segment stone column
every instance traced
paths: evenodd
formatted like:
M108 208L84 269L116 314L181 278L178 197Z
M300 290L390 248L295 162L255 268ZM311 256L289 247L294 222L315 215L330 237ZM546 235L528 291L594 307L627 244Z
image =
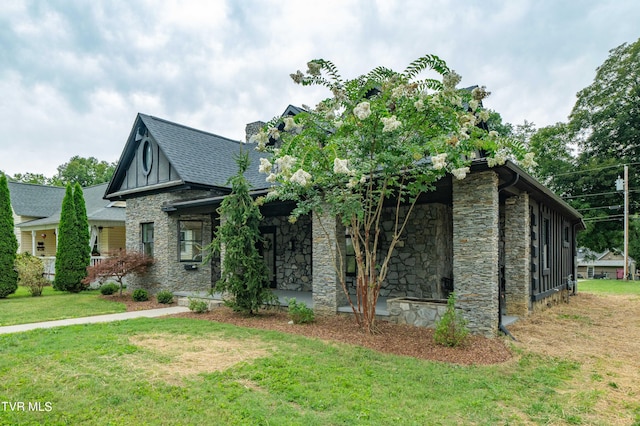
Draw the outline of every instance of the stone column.
M462 180L453 179L453 267L454 289L457 298L456 309L460 309L468 323L471 332L492 337L496 335L498 330L498 295L499 275L498 266L499 244L499 215L498 176L492 171L471 174Z
M509 198L505 201L505 295L507 311L506 315L525 316L529 314L531 273L530 268L530 227L529 194L523 193L518 196Z
M339 306L347 302L335 266L334 257L338 255L337 247L339 243L344 264L345 245L344 228L335 218L326 212L319 214L313 211L312 216L312 287L314 310L317 315L335 315Z

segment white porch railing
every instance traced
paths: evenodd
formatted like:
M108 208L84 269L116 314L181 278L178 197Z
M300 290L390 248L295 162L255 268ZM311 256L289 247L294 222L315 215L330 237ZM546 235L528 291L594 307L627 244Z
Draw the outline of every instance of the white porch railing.
M43 261L44 269L44 277L53 282L55 275L55 256L47 256L39 258ZM108 257L105 256L91 256L90 262L90 266L93 266L101 262Z

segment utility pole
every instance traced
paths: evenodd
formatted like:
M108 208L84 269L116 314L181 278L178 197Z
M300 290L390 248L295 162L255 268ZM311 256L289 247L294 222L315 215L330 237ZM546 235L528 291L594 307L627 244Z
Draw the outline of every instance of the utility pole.
M624 164L624 177L622 180L619 176L616 182L616 190L624 192L624 256L624 280L627 281L628 279L628 240L629 240L628 223L628 165Z
M624 167L624 280L627 281L628 279L628 254L629 234L628 211L628 204L629 206L628 197L629 190L628 181L628 165L625 164Z

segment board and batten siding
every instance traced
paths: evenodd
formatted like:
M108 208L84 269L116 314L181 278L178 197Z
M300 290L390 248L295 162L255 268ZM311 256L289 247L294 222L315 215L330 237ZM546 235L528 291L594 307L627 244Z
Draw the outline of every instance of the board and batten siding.
M534 303L566 289L567 280L575 274L575 254L573 250L575 238L575 230L571 222L556 211L541 203L531 200L530 209L531 243L531 296Z

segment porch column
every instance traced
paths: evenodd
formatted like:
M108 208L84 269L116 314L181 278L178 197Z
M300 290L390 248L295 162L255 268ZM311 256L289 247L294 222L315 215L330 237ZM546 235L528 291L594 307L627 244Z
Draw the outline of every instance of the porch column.
M31 231L32 243L31 253L34 257L35 256L37 255L36 250L36 231L34 230Z
M471 332L492 337L496 335L498 330L498 288L499 274L498 267L499 245L499 215L498 176L492 171L471 174L462 180L453 179L453 267L454 289L456 296L456 308L460 310L467 321Z
M312 293L315 314L324 315L334 315L340 305L346 304L346 299L335 267L334 259L338 254L337 247L340 243L340 250L344 261L345 249L344 227L337 221L335 217L325 212L321 214L312 212Z
M529 314L531 273L530 268L531 261L530 254L530 227L529 194L524 192L518 196L509 198L505 202L505 289L506 315L525 316Z

